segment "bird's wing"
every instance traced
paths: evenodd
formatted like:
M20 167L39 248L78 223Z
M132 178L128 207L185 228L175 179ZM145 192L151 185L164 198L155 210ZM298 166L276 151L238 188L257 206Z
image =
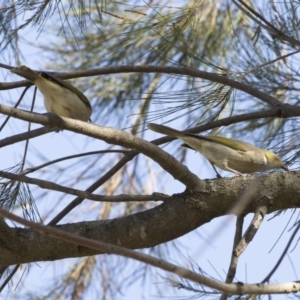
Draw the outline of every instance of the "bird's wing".
M256 147L246 142L232 139L216 136L201 136L202 140L203 138L208 140L214 142L224 145L235 150L245 152L256 149Z
M73 85L66 81L60 79L46 72L41 72L40 74L42 77L54 82L55 82L63 87L64 87L74 92L75 93L74 89L78 90L77 91L77 95L83 102L87 106L92 110L91 105L87 97L73 86Z
M180 138L186 142L187 142L186 138L201 140L205 140L211 142L212 142L226 146L233 149L237 151L245 152L257 149L256 147L248 143L242 141L216 136L204 136L193 134L187 133L171 128L167 126L151 123L148 123L148 128L156 132L174 137ZM194 149L191 145L183 144L183 146Z
M256 149L256 147L250 144L243 141L237 140L216 136L200 136L193 134L186 134L186 135L197 139L211 141L209 142L214 142L228 147L238 151L245 152L250 151ZM187 144L183 144L181 145L188 148L195 149Z

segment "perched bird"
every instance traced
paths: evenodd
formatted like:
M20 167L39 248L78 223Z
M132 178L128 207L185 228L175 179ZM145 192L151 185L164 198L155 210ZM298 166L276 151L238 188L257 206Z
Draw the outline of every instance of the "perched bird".
M276 154L267 150L258 148L246 142L217 136L203 136L186 133L171 128L166 126L150 123L149 122L148 128L156 132L181 139L185 142L184 146L191 148L201 153L212 165L216 173L218 178L221 178L215 167L216 166L221 169L234 173L240 176L244 173L249 173L260 172L278 168L281 168L288 171L288 169Z
M44 96L44 102L47 112L53 113L59 116L71 118L80 120L85 121L89 120L92 112L92 108L90 103L86 96L77 89L71 84L45 72L38 73L25 66L21 66L18 68L14 68L10 70L13 73L25 78L34 83L39 90Z

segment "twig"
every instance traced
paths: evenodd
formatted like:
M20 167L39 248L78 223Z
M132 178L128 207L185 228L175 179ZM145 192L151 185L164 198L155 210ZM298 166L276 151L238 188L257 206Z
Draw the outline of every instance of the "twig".
M269 281L271 277L275 272L278 268L283 260L291 244L300 228L300 223L298 220L298 224L289 240L282 254L277 262L273 268L267 276L262 281L262 283L268 282Z
M236 233L234 243L235 246L233 251L229 268L226 280L226 283L231 283L235 277L238 260L241 255L252 240L259 228L267 212L267 206L259 206L256 210L254 216L245 233L242 238L238 240L239 236L241 236L244 217L240 216L237 218ZM220 300L224 300L228 298L228 294L222 294Z
M0 171L0 177L6 178L10 179L14 181L24 182L30 184L38 185L39 187L47 189L61 192L67 194L74 195L79 197L96 201L110 202L114 202L145 201L161 201L166 200L170 198L170 196L158 193L155 193L151 195L126 195L126 194L111 196L96 195L89 192L71 188L66 187L62 185L57 184L53 182L42 180L35 178L30 178L26 176L3 171Z
M27 131L23 133L8 137L1 140L0 141L0 148L19 142L29 139L30 139L52 132L56 130L55 128L44 127L40 127L42 128L35 129L28 132L29 131Z
M227 274L227 276L225 282L228 283L232 283L236 273L236 269L238 260L238 258L236 255L236 250L238 245L242 238L242 232L244 220L244 216L242 215L238 215L240 216L237 216L236 224L236 228L233 245L233 249L232 253L231 260ZM228 294L225 294L223 293L220 298L220 300L224 300L228 298Z
M27 86L23 91L19 99L15 105L13 106L16 108L17 108L24 96L26 92L29 88L31 86ZM4 121L2 125L0 127L0 133L2 130L5 126L9 120L11 116L7 116L7 117Z
M260 26L264 28L273 36L280 39L280 40L284 40L287 41L293 45L295 45L300 46L300 41L294 38L287 35L276 27L271 23L265 19L262 15L258 13L242 0L238 0L241 4L242 5L238 4L235 0L233 0L233 3L240 9L256 23ZM259 19L264 23L262 23L257 19ZM250 13L247 12L249 11ZM254 15L255 17L252 16Z
M25 169L24 171L19 174L21 175L25 175L36 171L40 169L44 168L48 166L59 162L81 157L86 156L100 154L113 153L117 153L126 154L130 152L127 150L100 150L98 151L92 151L78 154L62 157L37 166Z

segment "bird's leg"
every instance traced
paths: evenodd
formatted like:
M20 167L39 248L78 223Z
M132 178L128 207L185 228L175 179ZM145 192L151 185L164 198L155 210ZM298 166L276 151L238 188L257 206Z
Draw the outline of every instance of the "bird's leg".
M216 173L217 177L218 178L222 178L222 177L218 172L216 169L214 164L210 162Z
M227 162L223 162L222 166L222 170L223 169L236 174L238 176L243 176L243 174L238 171L233 169L229 167L228 166Z
M51 112L46 112L48 113L43 113L43 115L48 116L50 119L51 123L53 123L53 125L51 124L45 127L49 127L55 129L56 132L63 131L63 129L60 129L56 124L60 123L61 122L62 122L61 118L58 115Z
M234 173L238 176L243 176L243 174L235 170L230 168L227 166L225 166L227 167L223 169L225 169L229 171L229 172L233 172Z

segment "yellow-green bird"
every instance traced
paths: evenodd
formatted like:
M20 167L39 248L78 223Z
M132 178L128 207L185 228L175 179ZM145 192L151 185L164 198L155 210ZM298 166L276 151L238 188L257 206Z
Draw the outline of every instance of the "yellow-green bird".
M288 171L288 169L280 158L274 153L268 150L258 148L246 142L217 136L202 136L183 132L166 126L150 123L149 122L148 128L156 132L181 139L185 142L184 146L191 148L201 153L212 165L216 173L218 178L221 178L215 167L216 166L221 169L234 173L240 176L244 173L249 173L260 172L280 168Z
M89 120L92 112L92 108L90 103L87 97L72 85L69 83L45 72L38 73L25 66L19 66L21 67L10 69L11 72L25 78L34 83L39 90L44 96L44 102L47 112L53 113L59 116L71 118L80 120L85 121Z

